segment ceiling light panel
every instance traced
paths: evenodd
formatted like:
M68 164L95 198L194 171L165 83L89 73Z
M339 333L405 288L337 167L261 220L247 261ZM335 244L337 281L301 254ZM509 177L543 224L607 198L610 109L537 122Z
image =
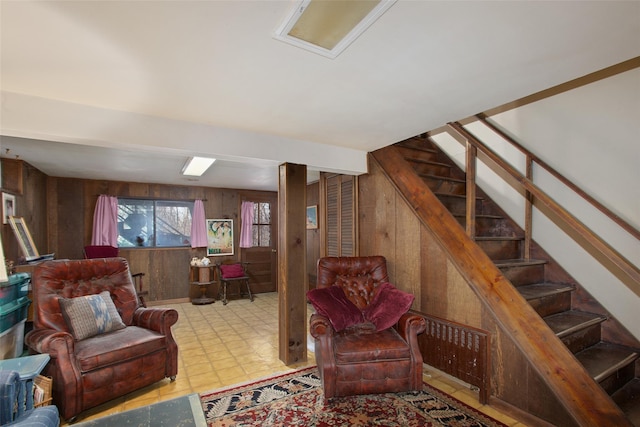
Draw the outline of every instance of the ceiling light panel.
M330 58L335 58L397 1L395 0L366 0L362 1L344 0L327 1L319 0L300 0L285 21L276 31L274 38Z
M207 169L214 163L216 159L212 158L198 157L192 157L187 160L182 170L182 175L193 176L202 176Z

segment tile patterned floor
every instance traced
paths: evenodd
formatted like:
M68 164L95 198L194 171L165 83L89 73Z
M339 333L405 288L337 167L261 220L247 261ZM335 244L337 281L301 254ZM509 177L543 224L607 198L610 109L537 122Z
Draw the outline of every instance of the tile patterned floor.
M287 367L278 357L278 293L256 294L253 303L246 299L230 300L226 306L219 302L209 305L193 305L189 303L169 304L164 306L175 308L179 313L179 321L172 329L179 348L178 377L173 383L167 379L87 411L81 415L80 421L94 419L192 393L202 393L222 387L315 364L314 354L309 350L308 361ZM477 393L470 390L468 386L449 376L425 365L424 376L426 382L510 426L525 427L508 416L478 402Z

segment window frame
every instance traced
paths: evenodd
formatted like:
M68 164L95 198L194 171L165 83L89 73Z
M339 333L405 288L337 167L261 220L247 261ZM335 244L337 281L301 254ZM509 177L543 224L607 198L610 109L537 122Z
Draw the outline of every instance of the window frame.
M118 225L118 248L123 249L156 249L179 248L190 247L191 239L191 227L195 200L134 197L118 197L117 223ZM157 245L159 235L158 224L162 221L166 222L166 218L159 218L158 209L172 206L179 208L186 208L188 212L187 218L185 219L188 223L182 225L182 231L171 225L177 232L172 234L178 238L183 239L181 244L176 243ZM125 222L121 212L127 205L134 208L137 212L129 212L128 215L135 213L141 213L146 217L150 216L146 206L151 206L152 219L146 218L147 224L139 229L142 230L150 224L153 231L151 235L147 235L143 244L136 244L131 240L133 236L123 236L122 231L125 227L121 224ZM125 242L131 243L129 245L121 245ZM142 209L137 209L140 207L145 207Z

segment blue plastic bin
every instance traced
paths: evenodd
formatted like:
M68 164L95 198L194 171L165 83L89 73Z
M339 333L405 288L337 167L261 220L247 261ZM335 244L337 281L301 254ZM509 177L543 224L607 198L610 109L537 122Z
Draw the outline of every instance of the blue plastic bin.
M8 281L4 282L0 282L0 306L7 304L27 295L30 279L29 273L18 273L8 277Z
M13 301L0 306L0 333L4 332L23 320L27 318L29 304L32 302L25 296Z

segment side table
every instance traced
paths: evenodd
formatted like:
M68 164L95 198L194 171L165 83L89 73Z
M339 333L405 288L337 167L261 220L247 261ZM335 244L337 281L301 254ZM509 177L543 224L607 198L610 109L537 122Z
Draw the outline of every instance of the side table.
M25 405L20 404L18 408L18 416L22 415L23 411L33 409L34 405L33 398L33 380L44 368L50 359L49 354L40 354L36 355L28 356L11 359L0 360L0 370L8 370L17 371L19 375L21 383L21 387L18 393L18 402L25 402Z
M207 266L190 266L190 284L198 286L202 295L198 298L194 298L190 301L195 305L201 305L214 303L216 299L206 296L207 290L212 284L216 283L214 274L215 265L211 265Z

